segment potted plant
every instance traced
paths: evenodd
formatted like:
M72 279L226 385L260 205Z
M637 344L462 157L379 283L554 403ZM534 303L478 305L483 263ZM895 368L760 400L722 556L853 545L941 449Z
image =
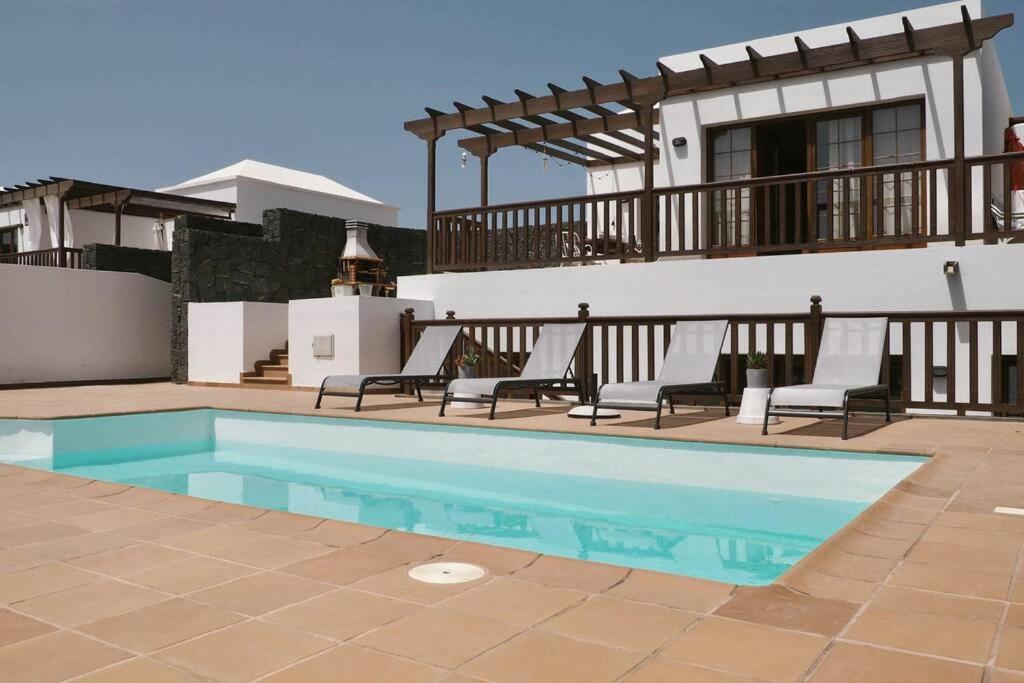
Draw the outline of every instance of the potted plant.
M470 346L461 356L456 359L456 364L459 378L475 378L477 366L480 360L479 354Z
M748 388L766 388L768 384L767 357L763 352L754 350L749 353L746 358L746 375Z

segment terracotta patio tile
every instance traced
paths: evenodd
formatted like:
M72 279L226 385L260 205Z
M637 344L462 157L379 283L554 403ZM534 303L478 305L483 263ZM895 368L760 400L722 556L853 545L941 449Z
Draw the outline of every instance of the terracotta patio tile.
M976 548L946 543L938 543L921 541L906 555L909 561L986 573L1011 575L1016 562L1017 554L1016 549L990 548L980 551Z
M808 557L805 562L806 566L826 574L863 581L879 582L885 579L896 564L896 560L881 558L869 557L847 553L837 548L832 547Z
M352 588L369 592L424 604L433 604L469 590L491 579L486 575L472 582L444 584L436 584L428 583L411 578L408 574L411 567L416 565L402 565L368 577L350 584Z
M987 600L891 586L882 586L867 610L878 609L933 614L999 623L1003 615L1004 605L1001 601Z
M261 683L310 683L314 681L327 681L336 680L340 672L344 672L345 677L352 681L378 681L392 683L424 683L437 680L444 672L432 667L349 645L341 645L262 679Z
M336 547L343 547L355 545L373 540L385 533L386 529L341 521L328 519L315 527L293 534L294 538L306 540Z
M633 570L625 580L608 591L608 595L646 602L698 612L709 612L724 602L735 589L735 585L708 580L641 570Z
M780 584L762 587L739 586L733 597L713 613L718 616L822 635L833 636L839 633L849 622L859 607L856 603L815 597L799 593Z
M199 683L203 680L192 675L145 657L136 657L81 678L75 679L75 683Z
M953 616L938 609L914 609L919 601L901 599L877 606L873 601L845 633L844 638L926 654L936 655L985 664L997 630L996 622ZM954 598L961 601L975 600L971 598Z
M796 681L825 647L829 640L820 636L797 632L751 623L708 617L694 625L662 651L662 656L770 681Z
M190 599L217 605L235 611L254 616L298 602L330 590L332 587L326 584L297 577L269 572L244 577L190 594Z
M134 487L129 487L119 492L104 496L101 501L124 506L141 508L173 495L163 491Z
M897 559L902 558L912 544L911 540L894 539L875 536L859 532L855 529L848 529L840 532L840 536L835 538L835 545L847 553L872 557L891 559Z
M340 549L330 553L281 568L282 572L339 585L346 585L358 580L389 569L399 564L399 561L375 554L349 549Z
M905 683L909 681L939 681L951 683L980 683L983 669L973 665L855 644L839 642L829 651L818 666L810 680L816 683L846 683L854 681L870 681L874 683Z
M437 561L465 562L478 565L486 569L491 575L501 575L509 573L528 565L538 557L538 553L518 549L506 548L467 541L463 541L443 554Z
M1024 603L1024 576L1019 576L1014 579L1010 589L1008 599L1013 602Z
M0 546L12 548L70 537L86 533L83 529L63 523L47 521L36 524L19 527L0 532Z
M63 518L65 523L93 531L109 531L153 520L160 517L156 514L145 510L129 507L112 506L111 509L79 515L75 515Z
M10 512L0 512L0 531L26 526L39 523L40 519L34 515L12 511Z
M543 555L530 565L515 572L513 576L518 579L536 582L552 586L594 592L607 590L627 577L631 570L621 567L547 555Z
M188 559L195 556L178 550L159 545L145 543L78 558L71 560L72 564L111 576L118 577L148 569Z
M580 641L541 631L529 631L464 665L461 672L499 683L597 683L616 680L642 660L644 655Z
M1024 672L1016 672L1007 670L991 668L987 670L987 683L1024 683Z
M157 659L192 672L201 677L228 682L242 682L270 672L329 648L332 642L307 633L258 621L249 621L174 646L155 655Z
M1004 627L1000 637L998 651L994 662L997 667L1016 670L1024 672L1024 625L1008 625Z
M964 528L957 528L933 525L922 535L921 541L928 542L946 543L982 549L1019 549L1024 541L1024 537L1017 533L997 530L987 530Z
M5 683L51 683L89 672L127 658L130 654L69 631L61 631L11 645L0 649L0 669Z
M0 498L0 511L22 511L28 513L33 508L74 501L74 497L65 493L55 492L33 492L21 492L16 495Z
M1011 580L1009 576L998 574L989 574L966 569L961 569L934 564L926 564L915 562L903 562L896 569L888 580L888 585L957 594L988 599L1004 599Z
M622 599L598 595L550 619L540 627L545 630L569 637L617 648L647 653L652 652L694 622L700 614L647 603L639 603Z
M178 598L169 600L144 607L122 614L94 622L77 629L84 633L136 652L151 652L220 628L239 621L244 617L213 606Z
M265 514L253 519L239 524L241 528L272 534L291 536L297 533L311 529L321 523L323 518L309 516L274 510L270 510Z
M152 520L118 529L116 533L131 538L145 541L149 541L208 528L210 524L180 517L159 517Z
M108 551L136 544L138 541L104 533L85 533L52 541L25 546L21 549L41 556L56 560L64 561Z
M797 590L813 596L838 600L861 603L866 602L873 594L877 588L877 583L834 576L822 573L814 569L800 565L783 575L780 580L781 584L787 585Z
M1024 517L1020 517L995 514L978 514L946 511L941 513L934 523L937 525L958 528L986 530L996 530L1016 533L1024 536Z
M145 509L162 514L183 517L189 514L202 512L215 505L216 501L177 494L173 494L165 498L153 502L146 505Z
M116 509L116 507L108 504L87 499L74 499L68 502L33 508L30 515L52 520L60 520L69 517Z
M880 501L870 508L868 519L877 519L890 522L928 525L937 517L937 511L906 508L888 504L884 501Z
M278 536L270 537L238 545L211 553L215 557L238 563L266 569L273 569L331 552L331 547L316 543Z
M20 550L6 549L0 548L0 574L4 574L38 566L50 562L45 558L38 555Z
M0 608L0 648L21 641L36 637L54 631L55 627L32 618L12 611L5 608Z
M182 594L188 593L256 573L257 569L203 556L193 558L127 575L124 579L171 593Z
M93 481L86 485L75 489L69 492L72 495L79 498L96 498L107 497L126 490L131 487L127 485L101 481Z
M443 605L447 608L505 622L517 627L528 628L562 611L586 597L586 593L569 589L549 587L542 584L517 580L506 577L498 577L492 581L475 587L446 601Z
M204 509L181 513L181 516L212 523L229 524L251 520L266 513L264 509L223 502L214 502L211 506Z
M639 667L633 672L620 679L625 683L704 683L752 683L749 677L713 670L678 661L661 658L654 658Z
M74 627L167 599L166 595L140 586L113 581L101 581L30 599L16 604L18 610L47 622L66 627Z
M379 538L359 545L358 550L365 552L369 552L405 562L423 562L436 557L458 544L457 540L443 538L390 530Z
M209 528L166 537L159 539L160 544L192 552L208 554L246 543L269 538L269 535L232 526L214 526Z
M68 565L57 563L50 563L5 574L0 579L0 603L11 604L35 597L99 581L103 577Z
M357 639L357 644L437 666L453 668L511 638L519 629L500 622L442 608L427 608L384 626Z
M266 616L265 619L340 640L349 639L418 611L421 607L411 603L349 589L340 589L276 611Z

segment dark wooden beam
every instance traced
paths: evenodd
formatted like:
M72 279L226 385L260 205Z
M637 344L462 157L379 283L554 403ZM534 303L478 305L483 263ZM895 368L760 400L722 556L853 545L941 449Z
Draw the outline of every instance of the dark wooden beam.
M860 38L856 33L852 27L848 26L847 25L846 30L850 47L854 60L861 60L860 51L860 46L862 42Z
M702 64L707 84L714 84L714 69L718 64L702 53L698 55Z
M565 123L558 123L542 127L528 128L502 133L461 139L458 143L459 146L476 155L488 150L492 152L505 147L545 142L552 143L557 140L635 128L641 125L638 115L635 111L608 117L598 117ZM658 111L654 111L655 124L658 119Z
M810 49L797 37L795 52L764 57L759 62L756 75L749 60L714 66L713 83L708 84L706 63L701 68L672 73L667 92L662 75L603 85L585 77L586 88L559 94L558 100L552 95L538 97L528 101L447 114L406 122L405 129L421 137L477 124L529 115L549 114L556 111L617 102L627 104L642 97L668 97L741 84L860 66L865 61L888 61L928 55L951 56L970 52L1013 23L1013 14L974 19L966 16L962 22L914 30L914 49L908 49L905 31L878 37L861 39L858 45L859 59L851 59L850 42Z
M975 39L973 23L966 5L961 5L961 17L964 31L968 44L972 50L978 46Z
M752 71L756 76L760 76L760 71L758 66L758 62L763 59L762 55L749 45L745 46L751 66Z
M910 51L916 51L915 32L910 20L904 16L901 19L907 44L907 49Z
M631 136L621 131L609 131L604 133L607 136L622 142L641 148L643 143L641 138L635 136ZM585 120L588 118L570 110L560 110L552 113L555 115L568 121L576 121ZM599 106L587 107L586 109L601 116L615 116L616 112L598 105ZM549 82L548 87L552 92L560 94L567 90Z

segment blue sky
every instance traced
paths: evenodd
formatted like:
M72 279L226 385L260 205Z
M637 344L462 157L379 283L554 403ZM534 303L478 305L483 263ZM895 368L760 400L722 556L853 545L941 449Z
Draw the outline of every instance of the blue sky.
M4 3L0 44L5 98L0 110L0 185L53 175L147 188L168 185L249 158L320 173L402 208L402 225L422 227L425 202L425 144L402 129L403 121L421 116L424 105L450 110L452 99L478 105L480 94L512 99L514 87L541 94L549 81L575 88L584 74L608 83L621 67L639 75L653 74L658 56L918 7L928 2L900 0L751 0L557 1L379 0L375 2L261 1L38 0ZM509 149L491 159L491 202L581 194L584 178L579 168L552 165L546 174L536 154ZM439 208L473 205L479 189L475 167L460 169L459 150L448 137L439 144ZM1024 111L1024 28L1011 28L995 40L1017 114ZM989 14L1024 10L1021 0L986 0Z

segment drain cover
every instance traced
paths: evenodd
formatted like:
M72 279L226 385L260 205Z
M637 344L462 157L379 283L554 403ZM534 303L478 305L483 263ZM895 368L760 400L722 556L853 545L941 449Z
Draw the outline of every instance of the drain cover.
M412 578L419 581L436 584L453 584L469 582L480 578L485 575L485 570L478 566L466 563L441 562L421 565L409 570L408 575Z

